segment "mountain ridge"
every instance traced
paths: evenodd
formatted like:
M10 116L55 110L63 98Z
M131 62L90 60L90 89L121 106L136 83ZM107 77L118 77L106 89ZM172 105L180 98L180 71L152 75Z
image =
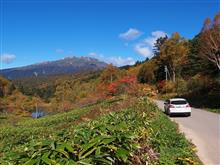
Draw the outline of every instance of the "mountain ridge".
M1 75L8 79L15 79L19 78L43 76L60 74L71 73L79 73L85 71L91 70L92 71L99 70L105 68L107 65L107 63L100 61L97 59L89 57L77 57L73 56L71 57L67 57L59 60L51 61L47 61L39 63L29 65L20 67L5 69L1 70L0 75Z

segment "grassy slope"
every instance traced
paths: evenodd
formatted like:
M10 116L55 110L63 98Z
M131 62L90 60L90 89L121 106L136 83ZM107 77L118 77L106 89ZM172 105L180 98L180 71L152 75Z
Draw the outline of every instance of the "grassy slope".
M38 120L28 120L22 123L18 123L17 127L11 126L3 127L0 132L0 163L6 164L8 162L15 164L21 164L28 162L27 164L57 164L73 164L77 162L80 164L130 164L143 164L146 162L156 162L160 164L187 164L200 163L195 154L193 147L185 138L182 134L178 133L177 125L173 123L151 103L145 98L137 99L113 99L91 106L65 113L43 118ZM110 114L102 115L110 112Z

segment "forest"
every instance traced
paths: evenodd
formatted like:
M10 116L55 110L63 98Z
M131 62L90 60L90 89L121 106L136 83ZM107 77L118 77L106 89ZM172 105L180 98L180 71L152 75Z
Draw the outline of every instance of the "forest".
M220 43L220 32L219 27L220 13L217 13L214 19L212 20L209 18L206 19L200 33L190 40L186 39L176 32L172 34L170 38L166 37L158 39L155 45L154 56L151 60L142 65L137 76L139 82L151 84L156 87L159 93L162 97L183 96L187 98L193 106L203 108L211 108L215 109L220 107L219 102L220 82L219 71L220 53L219 49ZM166 80L166 76L165 72L167 72L167 82Z

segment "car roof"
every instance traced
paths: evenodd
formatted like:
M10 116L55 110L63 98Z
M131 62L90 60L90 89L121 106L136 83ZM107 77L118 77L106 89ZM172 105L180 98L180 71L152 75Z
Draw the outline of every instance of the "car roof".
M182 101L186 101L186 99L182 98L173 98L169 100L172 101L178 101L178 100Z

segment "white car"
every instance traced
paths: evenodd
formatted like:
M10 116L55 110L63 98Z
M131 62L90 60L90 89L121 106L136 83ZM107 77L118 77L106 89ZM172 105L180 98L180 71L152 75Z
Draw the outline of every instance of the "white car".
M171 116L173 114L186 114L187 116L191 116L191 108L189 104L186 100L187 99L179 98L171 98L173 99L166 100L164 103L164 110L167 115Z

